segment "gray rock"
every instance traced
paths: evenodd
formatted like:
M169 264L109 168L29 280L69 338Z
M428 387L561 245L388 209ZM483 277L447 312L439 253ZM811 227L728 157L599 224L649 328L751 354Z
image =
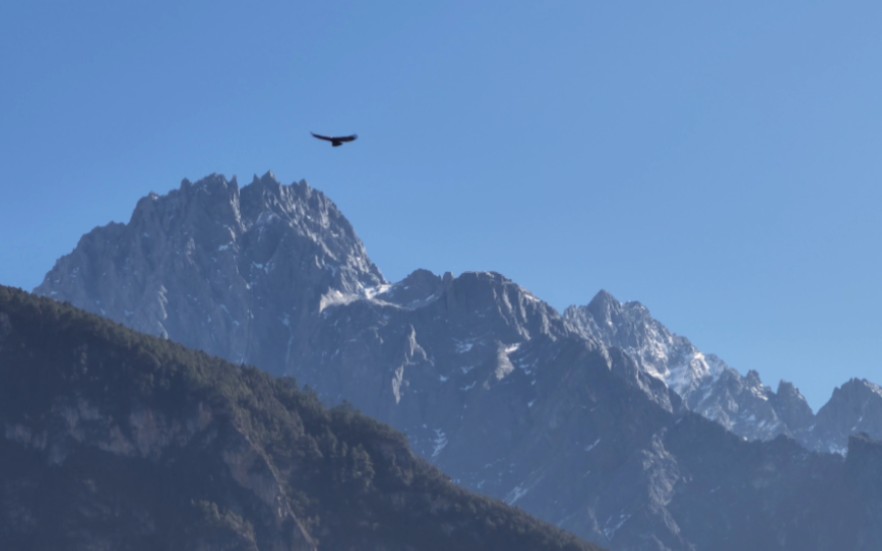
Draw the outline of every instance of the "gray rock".
M848 447L850 435L864 434L876 439L882 439L882 387L864 379L852 379L834 390L832 397L818 412L814 424L807 433L805 438L813 449L843 454Z
M243 188L219 175L212 175L194 184L184 179L180 188L164 196L153 194L140 200L128 224L110 224L87 233L72 253L59 260L35 293L62 299L146 333L170 338L183 344L239 362L261 365L282 373L285 360L297 345L296 336L305 333L323 298L335 294L356 296L384 281L349 224L331 201L304 182L288 186L280 184L270 172Z
M714 355L706 355L696 348L687 338L674 334L652 316L647 308L638 302L621 303L606 291L600 291L588 305L568 308L563 315L568 324L587 338L596 340L608 347L618 347L634 358L641 370L678 394L689 409L719 423L730 431L749 439L768 440L782 434L800 438L811 424L813 415L805 399L790 383L782 383L778 395L763 384L757 371L749 371L745 377Z

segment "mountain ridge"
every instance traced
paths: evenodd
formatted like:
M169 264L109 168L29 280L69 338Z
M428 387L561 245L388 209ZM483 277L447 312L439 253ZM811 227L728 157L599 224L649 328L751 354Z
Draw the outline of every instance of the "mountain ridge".
M602 291L587 305L570 307L564 311L564 319L576 330L607 345L621 348L634 357L646 373L664 382L682 398L688 408L748 439L768 440L782 434L793 438L809 449L841 454L845 452L849 436L859 430L868 432L878 439L882 436L882 389L870 381L853 379L834 390L830 400L815 413L794 384L781 379L776 392L764 385L758 372L750 369L744 376L713 354L703 354L686 338L673 333L651 316L648 308L636 301L622 303L606 291Z
M259 330L242 340L235 324L217 325L218 332L192 334L207 316L224 315L214 303L226 304L228 287L213 288L209 269L192 278L189 265L170 255L169 271L143 257L139 268L157 273L181 291L168 300L166 313L187 320L171 338L262 368L277 375L293 374L329 404L346 400L376 418L390 423L406 434L414 449L467 487L504 500L592 540L619 549L690 549L701 541L705 548L738 548L749 541L745 514L767 497L789 499L804 481L840 476L845 460L805 452L778 439L748 444L713 422L694 419L687 401L666 384L665 373L680 372L680 389L688 389L706 373L719 373L724 397L754 396L761 383L757 375L745 377L702 354L683 338L676 339L640 305L635 318L607 292L595 310L619 316L623 334L634 342L675 346L683 363L646 365L659 357L615 343L598 328L587 330L505 277L491 272L467 272L456 277L417 270L400 282L389 283L376 273L353 234L342 247L355 268L353 280L327 279L335 270L320 246L270 246L256 234L236 252L246 263L229 263L225 281L248 274L249 293L233 293L232 305L244 300ZM761 524L776 537L802 540L799 530L815 536L808 545L830 544L827 524L788 523L775 508ZM720 511L704 511L698 499L710 489L695 481L715 477L733 502L719 501ZM296 244L307 234L297 225L283 221L275 226L275 243ZM194 240L194 265L212 267L217 241ZM797 405L770 410L798 418L798 391L785 385L779 401ZM311 277L278 277L279 266L304 268ZM268 250L282 256L252 272L254 259ZM693 520L702 519L730 527L713 535ZM763 468L783 472L784 465L796 465L793 476L772 479ZM86 266L89 254L102 256L107 246L74 252ZM196 296L207 287L217 292L204 300L188 300L187 289ZM68 295L49 278L40 291ZM123 292L116 295L118 312L135 299ZM732 474L711 469L713 462L729 464ZM251 296L277 297L255 305ZM729 451L725 458L704 439ZM81 304L89 310L98 307L93 299ZM646 338L649 329L660 341ZM822 483L818 492L832 492ZM807 516L826 509L808 509ZM159 223L153 232L167 231Z

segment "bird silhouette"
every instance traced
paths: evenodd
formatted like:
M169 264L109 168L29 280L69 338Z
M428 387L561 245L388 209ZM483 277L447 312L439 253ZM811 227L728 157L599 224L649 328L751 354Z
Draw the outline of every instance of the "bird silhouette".
M344 143L354 141L358 136L355 134L348 136L344 136L332 137L320 135L313 132L311 132L312 136L318 139L331 142L331 144L334 148L340 146Z

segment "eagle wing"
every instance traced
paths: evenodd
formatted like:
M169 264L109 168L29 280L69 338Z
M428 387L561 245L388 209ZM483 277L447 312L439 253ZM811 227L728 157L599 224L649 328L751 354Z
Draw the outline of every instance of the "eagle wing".
M357 138L357 134L349 135L350 136L333 137L321 135L311 132L311 135L316 138L319 139L332 142L349 142L353 141Z

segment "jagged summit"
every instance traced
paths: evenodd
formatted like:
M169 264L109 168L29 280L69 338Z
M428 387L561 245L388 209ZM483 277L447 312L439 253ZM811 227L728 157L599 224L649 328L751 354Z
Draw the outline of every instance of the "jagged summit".
M862 431L875 438L882 438L882 387L865 379L853 378L834 390L831 399L818 411L812 433L816 443L815 448L827 451L842 453L848 447L847 435Z
M779 417L790 430L791 434L795 435L804 436L806 432L813 423L815 415L802 393L790 381L780 380L775 395L771 396L772 403ZM804 444L806 438L801 438Z
M770 439L779 434L794 436L807 430L812 421L813 414L802 395L794 388L782 385L782 394L776 394L763 384L758 373L752 370L743 376L714 355L703 353L686 338L673 333L651 315L650 311L638 302L620 302L607 291L600 291L587 305L569 307L563 316L575 330L610 347L620 348L634 358L642 371L661 381L682 398L687 407L739 434L751 439Z
M152 193L139 201L128 224L113 223L94 229L82 238L73 252L59 260L35 293L63 298L85 309L110 317L138 330L162 336L239 361L257 362L264 354L277 354L276 346L284 349L292 332L319 309L321 297L329 293L360 294L386 282L349 223L331 200L304 182L284 186L270 171L240 189L236 180L214 173L194 183L184 179L179 188L164 195ZM268 351L260 335L274 335Z
M564 319L576 331L609 347L620 348L635 360L641 371L658 380L677 393L689 409L721 424L732 432L751 440L768 440L782 434L793 438L809 449L844 454L848 445L848 435L863 430L876 439L882 436L882 388L868 380L852 379L835 390L830 401L815 414L800 391L791 382L781 381L776 392L764 385L758 372L750 369L744 376L714 355L702 353L687 339L673 333L652 317L648 309L638 302L620 302L607 291L600 291L587 305L569 307L564 314Z
M621 303L607 291L600 291L586 306L569 306L563 316L574 329L589 338L595 339L607 346L618 347L632 355L649 375L663 381L681 396L688 394L701 385L703 380L717 376L720 370L717 363L705 357L686 339L669 331L666 327L652 317L648 309L637 301Z
M602 313L609 315L615 312L621 312L626 305L617 299L614 295L605 289L600 289L595 295L586 307L599 314ZM626 303L628 305L642 306L639 302L633 301Z

